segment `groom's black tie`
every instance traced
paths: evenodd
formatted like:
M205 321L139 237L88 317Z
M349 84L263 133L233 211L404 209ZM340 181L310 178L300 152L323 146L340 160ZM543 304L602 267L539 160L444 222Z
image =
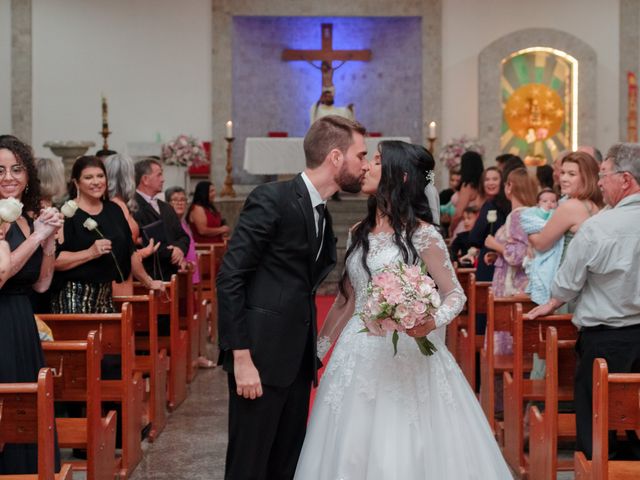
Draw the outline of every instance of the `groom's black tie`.
M318 204L315 208L318 213L317 230L317 235L316 242L317 244L316 249L317 253L321 247L322 243L323 235L323 230L325 214L325 204Z

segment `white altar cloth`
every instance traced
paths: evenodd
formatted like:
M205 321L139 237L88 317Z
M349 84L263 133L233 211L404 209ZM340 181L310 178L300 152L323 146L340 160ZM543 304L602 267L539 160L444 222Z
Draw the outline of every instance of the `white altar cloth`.
M303 138L292 137L280 138L248 137L245 142L244 161L243 165L245 170L252 174L295 174L305 169L305 160L303 148ZM378 143L384 140L399 140L411 143L410 137L367 137L365 141L368 149L368 158L372 158L377 149Z

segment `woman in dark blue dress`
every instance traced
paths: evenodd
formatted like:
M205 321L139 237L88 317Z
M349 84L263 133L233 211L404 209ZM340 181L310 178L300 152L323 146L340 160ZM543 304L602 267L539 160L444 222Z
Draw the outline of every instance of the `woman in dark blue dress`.
M39 185L31 148L14 137L4 135L0 140L0 199L14 198L24 203L23 214L13 224L2 224L0 228L10 250L9 277L0 289L0 382L35 382L39 371L44 365L44 358L29 296L32 290L42 292L48 289L53 275L55 247L55 236L62 223L61 216L55 208L40 211ZM0 474L16 474L37 473L37 445L6 444L0 454ZM59 471L59 453L56 448L56 470ZM35 221L29 215L39 215Z

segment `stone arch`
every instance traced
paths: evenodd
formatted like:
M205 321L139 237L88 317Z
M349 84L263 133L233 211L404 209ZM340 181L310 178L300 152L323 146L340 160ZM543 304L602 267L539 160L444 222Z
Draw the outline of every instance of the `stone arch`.
M575 36L559 30L543 28L531 28L510 33L496 40L487 46L480 52L478 69L479 81L479 137L486 147L486 157L491 164L500 152L500 127L502 120L500 89L501 61L515 51L531 47L548 47L563 51L575 58L578 62L578 144L594 145L596 137L597 113L596 109L597 81L597 57L594 49L589 45Z

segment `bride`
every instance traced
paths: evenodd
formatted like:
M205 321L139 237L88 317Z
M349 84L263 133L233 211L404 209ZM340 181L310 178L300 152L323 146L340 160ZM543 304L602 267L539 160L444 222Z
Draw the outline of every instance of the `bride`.
M340 285L340 292L319 334L319 356L324 356L333 342L339 337L319 387L295 475L298 480L394 480L428 479L449 480L484 479L499 480L512 478L475 396L438 333L462 310L465 297L457 280L442 237L431 224L431 213L424 192L434 167L433 157L425 148L398 141L382 141L363 181L362 191L370 195L367 215L350 233L346 258L346 270ZM421 258L438 287L442 302L434 318L400 336L395 357L390 338L362 333L363 323L358 315L367 299L367 285L372 275L386 266L397 262L416 263ZM438 350L433 356L423 356L411 336L421 337L427 334Z

